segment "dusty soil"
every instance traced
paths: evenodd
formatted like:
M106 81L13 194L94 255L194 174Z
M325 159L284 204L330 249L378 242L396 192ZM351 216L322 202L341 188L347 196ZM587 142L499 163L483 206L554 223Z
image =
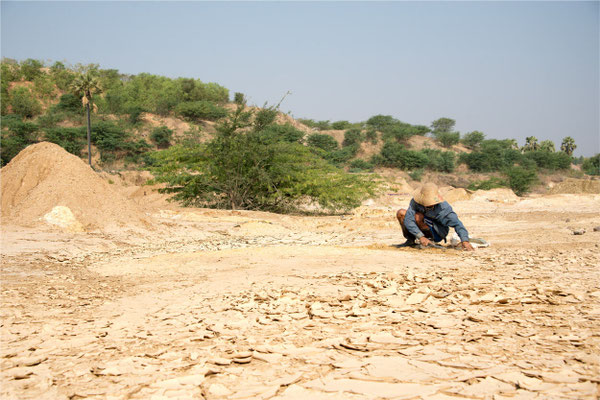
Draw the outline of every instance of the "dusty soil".
M484 237L492 246L469 253L452 250L419 250L393 247L403 241L394 216L395 209L410 199L407 195L393 196L394 204L359 207L352 215L329 217L284 216L266 213L164 208L157 202L147 209L155 228L144 232L68 233L41 227L2 226L2 272L0 395L7 399L192 399L444 399L489 398L500 399L597 398L600 379L600 233L592 229L600 224L600 194L495 200L498 196L476 196L452 204L473 237ZM586 229L583 235L573 235L573 229Z

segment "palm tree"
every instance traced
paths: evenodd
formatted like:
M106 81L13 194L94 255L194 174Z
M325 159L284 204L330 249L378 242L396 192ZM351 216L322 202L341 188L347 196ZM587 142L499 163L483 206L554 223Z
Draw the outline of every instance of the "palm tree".
M573 138L569 136L568 136L563 139L561 146L561 150L570 156L572 156L572 155L574 151L577 147Z
M531 136L526 138L526 143L524 147L523 146L523 151L537 151L539 148L538 139L535 137Z
M87 132L88 154L88 162L91 167L91 129L90 108L90 104L92 104L92 94L101 92L99 81L97 76L92 69L87 71L79 74L73 81L72 86L74 93L82 98L82 104L86 107L87 119Z

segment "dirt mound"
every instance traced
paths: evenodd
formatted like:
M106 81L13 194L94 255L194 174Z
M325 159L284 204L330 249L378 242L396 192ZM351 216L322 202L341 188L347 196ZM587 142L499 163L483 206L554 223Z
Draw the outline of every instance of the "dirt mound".
M67 207L86 231L99 229L104 231L119 227L149 226L149 222L138 207L112 188L108 183L101 178L81 159L67 152L62 147L51 143L43 142L28 147L22 151L7 165L1 170L2 214L2 224L10 223L23 226L33 226L43 222L40 220L57 206Z
M453 202L469 200L471 198L471 194L465 189L461 188L446 187L441 189L440 188L440 192L445 201L449 203L453 203Z
M173 130L176 135L181 135L186 132L190 130L190 124L177 118L169 117L164 117L149 113L144 113L141 115L141 119L148 124L153 127L165 126L170 129Z
M583 194L587 193L594 194L600 194L600 180L584 179L579 179L571 178L557 184L549 190L549 194Z
M519 198L511 189L503 188L496 188L498 189L484 190L478 190L474 192L471 196L471 200L482 201L496 202L505 203L509 203L518 202Z

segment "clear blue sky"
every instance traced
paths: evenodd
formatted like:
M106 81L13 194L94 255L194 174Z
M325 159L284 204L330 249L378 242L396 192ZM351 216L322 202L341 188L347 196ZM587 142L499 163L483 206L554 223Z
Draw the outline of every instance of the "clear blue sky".
M293 91L280 108L302 118L360 121L376 114L389 114L408 123L428 125L440 116L456 119L456 129L462 132L481 130L490 138L516 138L522 145L526 136L555 140L557 149L563 137L571 135L579 146L575 154L589 156L600 151L600 2L165 2L1 2L1 56L22 60L29 58L76 63L98 63L103 68L115 68L130 75L145 72L173 77L192 77L221 84L234 92L244 92L253 104L276 103L287 90Z

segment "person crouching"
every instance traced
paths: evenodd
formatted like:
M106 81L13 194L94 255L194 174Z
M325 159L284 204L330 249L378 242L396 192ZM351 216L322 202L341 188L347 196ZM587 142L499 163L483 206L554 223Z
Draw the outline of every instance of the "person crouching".
M446 239L450 227L454 228L461 241L460 245L464 250L473 251L474 249L469 242L469 236L466 229L450 205L440 196L437 186L433 183L426 183L414 192L413 198L410 202L408 209L402 209L398 210L396 216L401 226L404 237L407 239L405 245L413 245L417 239L423 247L430 245L432 241L436 243Z

